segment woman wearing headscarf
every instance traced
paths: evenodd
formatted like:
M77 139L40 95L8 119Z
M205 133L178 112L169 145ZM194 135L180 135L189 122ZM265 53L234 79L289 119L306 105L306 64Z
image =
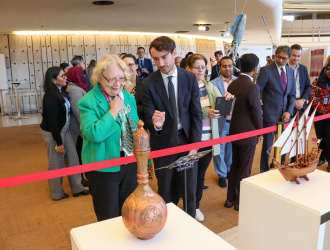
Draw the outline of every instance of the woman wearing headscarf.
M59 67L51 67L46 72L44 84L43 110L42 114L41 133L47 146L48 164L48 170L60 169L61 168L79 165L78 157L73 139L69 130L70 112L70 105L67 94L64 89L66 85L66 76L63 70ZM69 197L69 195L65 193L62 187L63 177L50 179L48 180L51 198L56 201ZM81 195L88 195L90 192L84 189L81 183L81 178L80 174L77 174L68 176L70 186L74 197Z
M315 109L318 103L321 103L317 108L316 117L318 116L330 113L330 106L329 102L330 94L330 63L328 63L324 69L324 75L319 77L318 81L316 86L313 86L312 92L310 96L310 101L315 98L312 105ZM328 163L327 171L330 172L330 120L329 118L314 123L316 134L318 139L322 139L321 144L320 142L320 147L323 151L320 157L320 161L319 165L325 164L325 159Z
M79 101L78 106L80 110L81 126L83 137L82 159L84 164L133 155L133 136L137 129L138 115L134 97L123 88L125 84L130 84L130 76L128 68L124 62L116 55L106 55L97 63L92 77L93 89L89 92ZM89 172L87 174L90 190L92 195L94 208L98 221L120 216L122 206L127 197L134 191L137 185L137 167L136 162L124 165L105 168Z

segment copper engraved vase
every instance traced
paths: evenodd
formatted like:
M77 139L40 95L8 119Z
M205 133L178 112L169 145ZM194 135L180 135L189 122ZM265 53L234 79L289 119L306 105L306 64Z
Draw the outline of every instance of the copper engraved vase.
M135 236L140 239L145 240L151 239L162 230L166 222L167 216L167 208L165 202L158 194L153 191L149 185L148 170L148 158L150 153L149 136L143 127L144 123L140 120L138 123L138 129L134 136L133 141L134 146L133 151L137 161L138 171L137 177L138 179L138 185L134 192L127 198L122 207L122 217L125 227Z

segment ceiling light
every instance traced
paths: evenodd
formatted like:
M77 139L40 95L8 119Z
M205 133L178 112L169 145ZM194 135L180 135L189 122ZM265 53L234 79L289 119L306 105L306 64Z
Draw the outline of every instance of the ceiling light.
M193 26L197 26L198 28L198 30L203 31L209 31L209 27L208 26L212 25L210 24L193 24Z
M293 22L294 20L294 16L292 15L285 15L284 17L283 15L283 20L288 21L289 21Z
M111 5L115 3L112 1L95 1L93 2L92 3L92 4L97 5Z

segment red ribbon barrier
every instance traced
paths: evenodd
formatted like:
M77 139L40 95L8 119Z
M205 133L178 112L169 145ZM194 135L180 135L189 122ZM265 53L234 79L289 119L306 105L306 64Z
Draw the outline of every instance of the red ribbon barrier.
M136 161L135 156L130 156L126 157L118 158L99 162L81 165L60 169L47 171L24 175L0 179L0 188L12 186L34 182L76 174L110 167L134 162ZM179 153L189 151L194 149L207 147L223 143L235 141L276 131L276 126L275 126L265 128L248 132L242 133L224 137L196 143L180 146L165 149L156 151L152 151L149 158L151 159ZM320 116L314 117L313 123L314 122L330 118L330 114ZM285 127L288 125L287 123Z

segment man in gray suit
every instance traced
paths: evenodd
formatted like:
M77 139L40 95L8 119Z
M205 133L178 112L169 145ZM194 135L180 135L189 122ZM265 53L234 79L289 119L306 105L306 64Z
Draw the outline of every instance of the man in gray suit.
M220 144L220 154L213 157L213 162L215 170L218 175L219 179L219 186L223 188L227 187L226 177L229 172L232 161L232 149L231 142L230 142ZM234 63L231 57L226 56L221 59L219 63L220 71L220 76L211 81L220 91L223 96L227 95L227 89L231 82L238 77L233 76L233 68ZM232 117L226 116L222 116L218 119L219 125L219 129L220 137L224 137L229 135L230 121Z
M262 92L263 126L264 128L276 125L277 122L288 122L293 113L296 100L296 87L294 79L294 71L286 65L291 55L291 48L288 46L279 46L275 52L275 62L267 66L261 68L260 73L257 79L257 82ZM270 132L272 133L265 134L262 148L260 166L260 172L265 172L269 170L269 164L268 166L269 157L267 150L272 146L275 132Z

